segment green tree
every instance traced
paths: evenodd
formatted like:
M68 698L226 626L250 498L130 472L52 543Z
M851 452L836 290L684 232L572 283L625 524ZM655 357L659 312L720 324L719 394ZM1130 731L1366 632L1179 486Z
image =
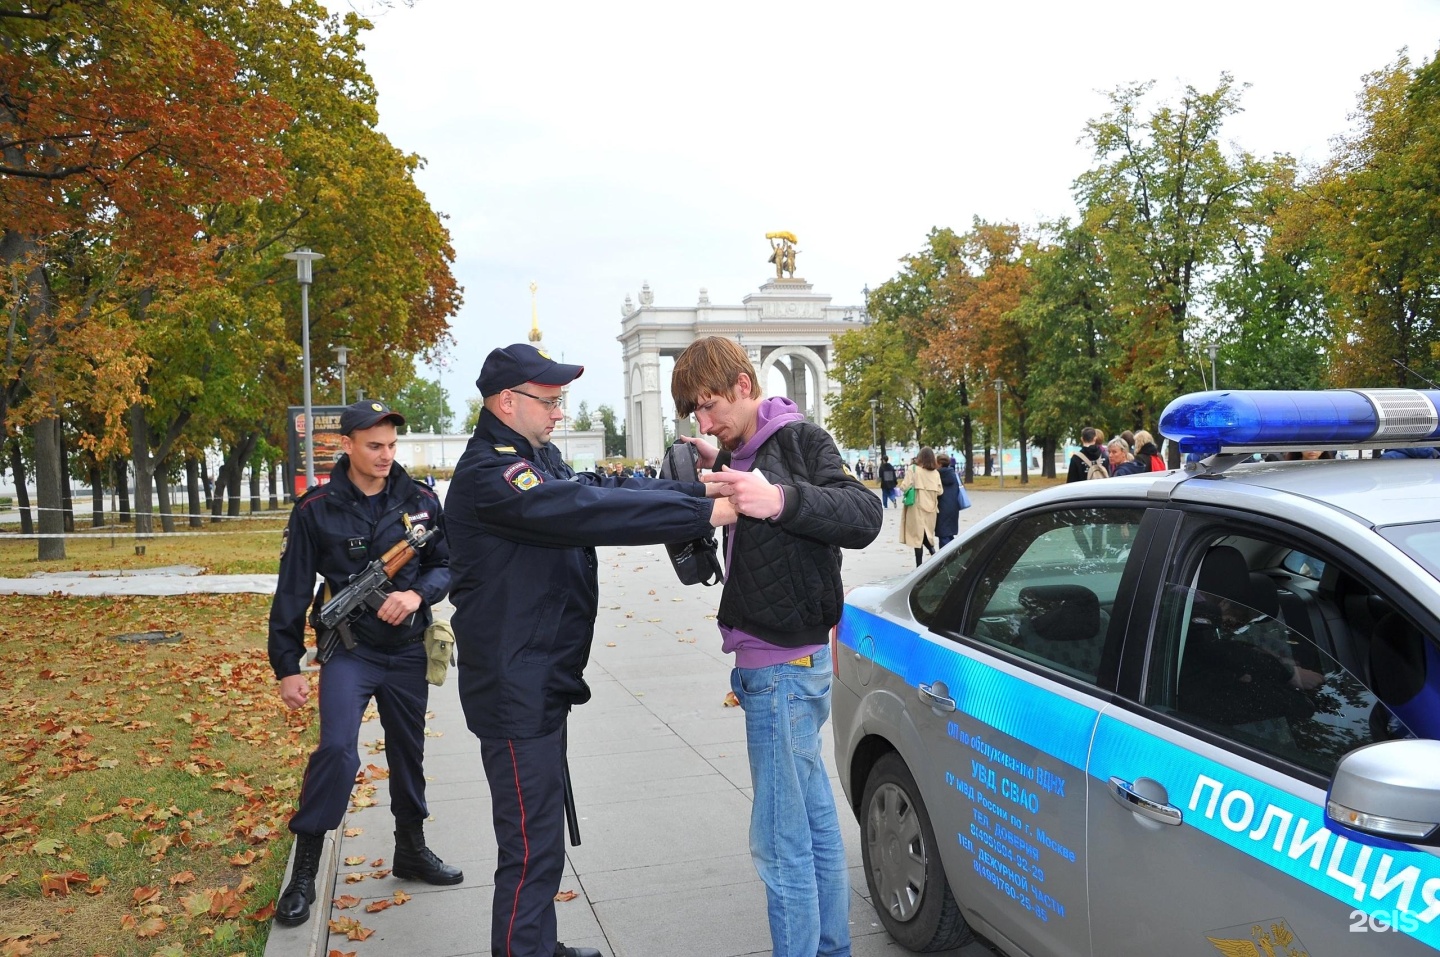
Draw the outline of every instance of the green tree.
M391 405L406 418L408 431L415 432L442 434L449 431L454 415L448 401L448 393L438 381L417 378L402 390Z
M467 411L465 421L463 428L465 432L472 433L477 428L483 408L483 398L474 396L467 399Z
M1379 384L1416 385L1398 362L1433 380L1440 376L1434 350L1440 335L1440 246L1435 242L1440 220L1440 57L1416 69L1404 54L1395 63L1366 77L1355 116L1356 132L1339 140L1334 154L1311 188L1318 197L1314 219L1324 245L1326 283L1337 304L1332 376L1337 385Z
M587 401L582 400L579 405L570 423L574 429L580 431L588 431L593 427L592 418Z
M1111 93L1111 110L1087 124L1085 135L1099 164L1076 179L1075 197L1083 212L1083 226L1095 236L1111 280L1109 303L1121 320L1114 351L1120 362L1112 369L1117 395L1129 410L1134 427L1155 422L1161 409L1176 394L1201 385L1194 357L1195 310L1207 301L1208 287L1264 174L1249 153L1227 154L1220 137L1224 122L1240 110L1240 92L1229 74L1222 74L1219 85L1208 93L1187 85L1177 104L1162 103L1147 115L1142 112L1153 83L1124 86Z
M610 456L625 455L626 438L624 425L617 425L617 417L615 411L607 404L602 404L596 408L595 416L599 418L605 434L605 455Z

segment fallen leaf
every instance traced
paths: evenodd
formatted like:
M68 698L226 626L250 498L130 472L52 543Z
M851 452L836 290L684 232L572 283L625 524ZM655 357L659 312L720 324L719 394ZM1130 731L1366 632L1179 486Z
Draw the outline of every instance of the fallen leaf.
M169 882L172 887L193 882L196 878L192 871L186 870L170 876Z
M337 909L348 909L361 902L362 898L352 895L347 894L334 898L333 903Z
M228 859L230 864L237 866L247 866L256 860L257 856L255 850L248 849L234 855Z
M365 912L370 913L377 913L387 909L393 906L393 902L387 899L381 899L373 902L365 907Z
M160 888L153 886L142 886L136 888L132 894L132 903L137 906L158 900L160 893Z
M365 863L365 856L348 856L343 859L346 866L356 866Z
M151 917L140 923L136 929L136 933L139 938L145 939L156 936L166 929L166 923L161 917Z
M411 895L408 895L404 890L396 890L392 895L392 900L397 906L402 905L411 900Z
M558 902L567 902L573 900L578 896L577 892L570 890L562 890L555 895L554 900Z
M249 915L250 919L261 923L270 921L273 917L275 902L272 901L263 907Z
M105 838L106 845L113 849L119 849L125 846L128 842L127 838L122 834L116 831L112 831L107 834Z
M737 707L741 705L738 698L733 691L731 691L726 693L723 703L723 707Z
M329 921L328 926L333 933L343 933L349 940L364 941L374 934L374 930L366 928L355 919L347 917Z
M607 642L606 647L610 647L613 648L617 646L615 642L611 641L613 642Z
M385 863L383 858L378 858L371 862L369 866L373 868L378 868L383 867L384 863Z
M346 828L343 832L344 837L357 837L363 835L363 828L355 827L351 828Z
M86 889L86 893L92 896L97 896L105 891L108 887L110 882L108 877L102 876L93 880Z

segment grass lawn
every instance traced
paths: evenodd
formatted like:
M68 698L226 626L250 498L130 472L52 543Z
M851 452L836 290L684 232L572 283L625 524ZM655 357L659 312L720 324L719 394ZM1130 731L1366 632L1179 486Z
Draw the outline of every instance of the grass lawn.
M66 539L66 558L59 560L37 561L37 540L20 537L18 521L0 527L0 577L25 577L36 571L62 571L145 568L184 564L202 567L210 574L252 574L277 572L280 541L288 516L288 510L212 523L207 519L202 528L192 529L183 517L177 519L175 536L158 535L138 541L132 526L111 527L95 531L77 514L76 535ZM136 545L144 545L144 555L136 555ZM158 515L154 527L159 532Z
M0 955L182 957L263 953L273 906L292 842L286 828L318 722L313 706L288 713L279 700L265 653L268 595L190 595L175 597L82 598L0 596L0 664L8 691L0 699ZM233 568L233 562L261 562L259 540L274 561L280 524L271 522L264 536L167 540L160 559L147 547L147 562ZM87 541L63 567L116 567L119 549ZM112 640L115 634L143 631L182 632L184 640L171 644L128 644ZM12 574L33 555L34 541L3 544L2 574ZM205 557L190 542L223 542L224 558Z

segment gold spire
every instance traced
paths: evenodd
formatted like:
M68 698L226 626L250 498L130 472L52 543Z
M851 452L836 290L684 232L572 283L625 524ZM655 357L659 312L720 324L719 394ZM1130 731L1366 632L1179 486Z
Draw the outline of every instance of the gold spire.
M538 288L538 284L532 281L529 286L532 296L532 327L528 338L531 343L538 343L542 341L542 336L538 324L538 314L536 302L536 295Z

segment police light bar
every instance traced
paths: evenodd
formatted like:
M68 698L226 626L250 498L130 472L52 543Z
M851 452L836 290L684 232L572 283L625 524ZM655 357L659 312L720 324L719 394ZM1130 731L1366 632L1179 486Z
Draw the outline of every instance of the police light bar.
M1178 441L1181 452L1205 455L1226 452L1296 449L1349 449L1440 445L1440 390L1396 389L1305 391L1208 391L1184 395L1171 402L1162 413L1159 428L1164 437Z

